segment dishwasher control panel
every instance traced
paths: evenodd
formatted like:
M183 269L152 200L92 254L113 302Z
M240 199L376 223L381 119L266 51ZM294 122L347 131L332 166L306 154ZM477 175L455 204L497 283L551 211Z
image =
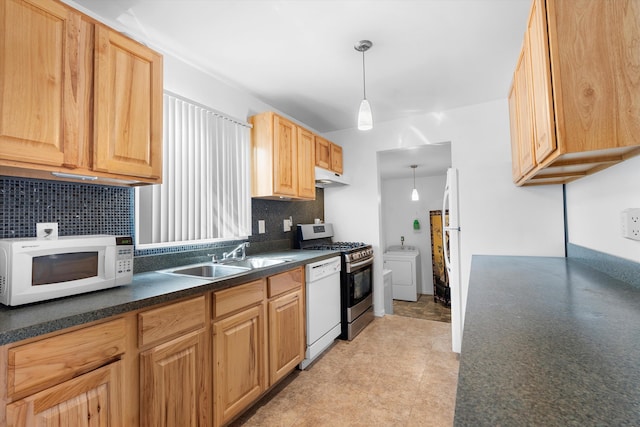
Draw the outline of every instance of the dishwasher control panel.
M306 282L312 282L318 280L322 278L330 275L339 273L341 270L341 260L340 255L336 257L327 259L308 264L306 266Z

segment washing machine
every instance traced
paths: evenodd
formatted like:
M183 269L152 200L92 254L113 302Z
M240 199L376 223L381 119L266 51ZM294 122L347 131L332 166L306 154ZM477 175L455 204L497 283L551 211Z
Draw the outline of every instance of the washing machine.
M417 301L421 287L420 260L420 254L419 249L414 246L408 245L390 246L383 255L384 269L392 270L392 291L393 299L409 301Z

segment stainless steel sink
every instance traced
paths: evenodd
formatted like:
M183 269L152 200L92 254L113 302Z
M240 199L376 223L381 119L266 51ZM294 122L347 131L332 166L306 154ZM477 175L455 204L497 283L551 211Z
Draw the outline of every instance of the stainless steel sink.
M246 272L255 269L272 266L284 263L291 260L285 259L279 259L259 257L248 257L244 259L228 259L221 262L209 262L172 268L171 269L159 270L160 273L200 277L205 278L221 278Z
M223 266L244 267L250 269L254 269L272 266L284 263L288 261L284 259L278 259L258 257L248 257L244 259L230 259L223 261Z
M242 273L249 271L252 268L241 266L217 264L209 262L195 265L185 266L159 271L162 273L193 276L207 278L219 278Z

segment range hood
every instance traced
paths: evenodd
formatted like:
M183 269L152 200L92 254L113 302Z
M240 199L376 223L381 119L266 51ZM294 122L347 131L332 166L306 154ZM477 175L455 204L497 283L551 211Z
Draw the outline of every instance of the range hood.
M315 166L315 186L321 188L333 187L345 185L348 185L349 183L348 179L343 175L321 168Z

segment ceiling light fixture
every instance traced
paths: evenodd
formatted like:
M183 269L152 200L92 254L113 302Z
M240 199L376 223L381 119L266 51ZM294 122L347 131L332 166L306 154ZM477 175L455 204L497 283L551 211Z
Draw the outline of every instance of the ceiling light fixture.
M364 54L368 49L372 47L372 42L368 40L361 40L354 46L355 50L362 52L363 62L363 99L360 105L358 115L358 130L370 130L373 126L373 122L371 108L366 96L365 64Z
M416 188L415 179L415 171L417 167L417 165L413 165L409 166L413 169L413 173L414 183L413 189L411 195L411 200L414 201L418 201L419 199L419 195Z

